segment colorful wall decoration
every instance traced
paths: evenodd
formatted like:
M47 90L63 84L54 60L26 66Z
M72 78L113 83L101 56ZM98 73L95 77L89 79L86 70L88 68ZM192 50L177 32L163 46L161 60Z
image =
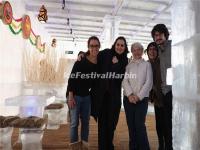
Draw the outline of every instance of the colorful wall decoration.
M16 19L13 16L12 8L10 3L7 1L3 1L5 2L0 3L0 19L2 19L2 22L9 27L10 31L15 35L16 35L22 32L23 38L25 39L29 39L30 43L37 48L40 52L44 52L45 50L45 43L41 44L41 39L40 35L36 35L33 31L31 27L31 21L29 16L28 15L24 15L22 18Z

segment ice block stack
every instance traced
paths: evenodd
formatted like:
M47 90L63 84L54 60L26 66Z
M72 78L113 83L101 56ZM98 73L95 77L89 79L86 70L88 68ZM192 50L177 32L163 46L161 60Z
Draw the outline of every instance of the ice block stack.
M20 118L17 116L0 116L0 149L6 150L10 150L12 149L11 140L12 133L13 131L12 122Z
M199 150L200 146L200 90L200 58L199 60L200 52L200 4L200 0L173 0L171 13L172 15L172 40L173 44L172 51L173 80L172 91L173 89L173 145L175 150Z

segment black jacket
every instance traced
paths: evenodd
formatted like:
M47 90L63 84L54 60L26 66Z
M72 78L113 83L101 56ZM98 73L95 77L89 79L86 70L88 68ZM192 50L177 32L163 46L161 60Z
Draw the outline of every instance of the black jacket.
M114 50L110 49L106 49L104 50L99 52L98 56L97 67L98 68L97 71L102 77L103 78L99 77L96 81L95 84L91 91L92 103L92 107L91 115L95 117L93 118L97 118L98 116L98 112L102 109L100 108L104 107L102 102L105 94L107 91L111 97L110 101L111 100L115 101L116 105L120 107L121 105L121 85L123 78L124 73L125 75L125 70L126 66L128 63L127 53L124 53L120 55L115 52ZM115 73L116 77L115 75L116 78L110 78L106 79L102 76L107 74L111 73L111 74ZM118 63L113 64L112 62L112 58L115 56L116 56L118 60ZM122 78L119 78L119 75L122 75Z

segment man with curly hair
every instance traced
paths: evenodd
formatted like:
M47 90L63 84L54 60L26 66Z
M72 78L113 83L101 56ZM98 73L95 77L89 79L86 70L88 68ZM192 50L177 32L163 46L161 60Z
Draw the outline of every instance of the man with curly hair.
M165 124L163 140L161 141L164 143L160 143L158 144L163 146L158 148L160 149L158 150L173 150L172 137L172 97L173 99L172 92L172 86L167 84L166 79L167 81L167 69L171 68L171 40L168 40L169 36L169 32L167 28L164 24L158 24L154 26L151 32L152 37L154 41L158 46L158 53L160 61L160 66L159 66L161 78L161 84L162 96L164 108L164 124Z

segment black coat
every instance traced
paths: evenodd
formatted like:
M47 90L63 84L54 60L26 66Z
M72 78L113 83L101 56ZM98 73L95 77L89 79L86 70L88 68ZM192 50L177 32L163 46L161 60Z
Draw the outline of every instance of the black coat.
M116 76L116 78L111 78L107 79L99 77L96 81L91 91L92 102L92 106L91 115L96 119L98 116L98 112L104 107L102 102L105 94L107 91L111 97L110 101L115 101L115 102L117 106L121 106L121 85L123 78L117 78L120 76ZM98 57L97 66L98 74L103 75L103 74L106 75L106 73L115 73L115 75L119 74L124 75L126 66L128 63L127 53L124 53L120 55L115 52L114 50L110 49L106 49L104 50L99 52ZM112 58L115 56L116 56L118 60L118 63L113 64L112 62Z

